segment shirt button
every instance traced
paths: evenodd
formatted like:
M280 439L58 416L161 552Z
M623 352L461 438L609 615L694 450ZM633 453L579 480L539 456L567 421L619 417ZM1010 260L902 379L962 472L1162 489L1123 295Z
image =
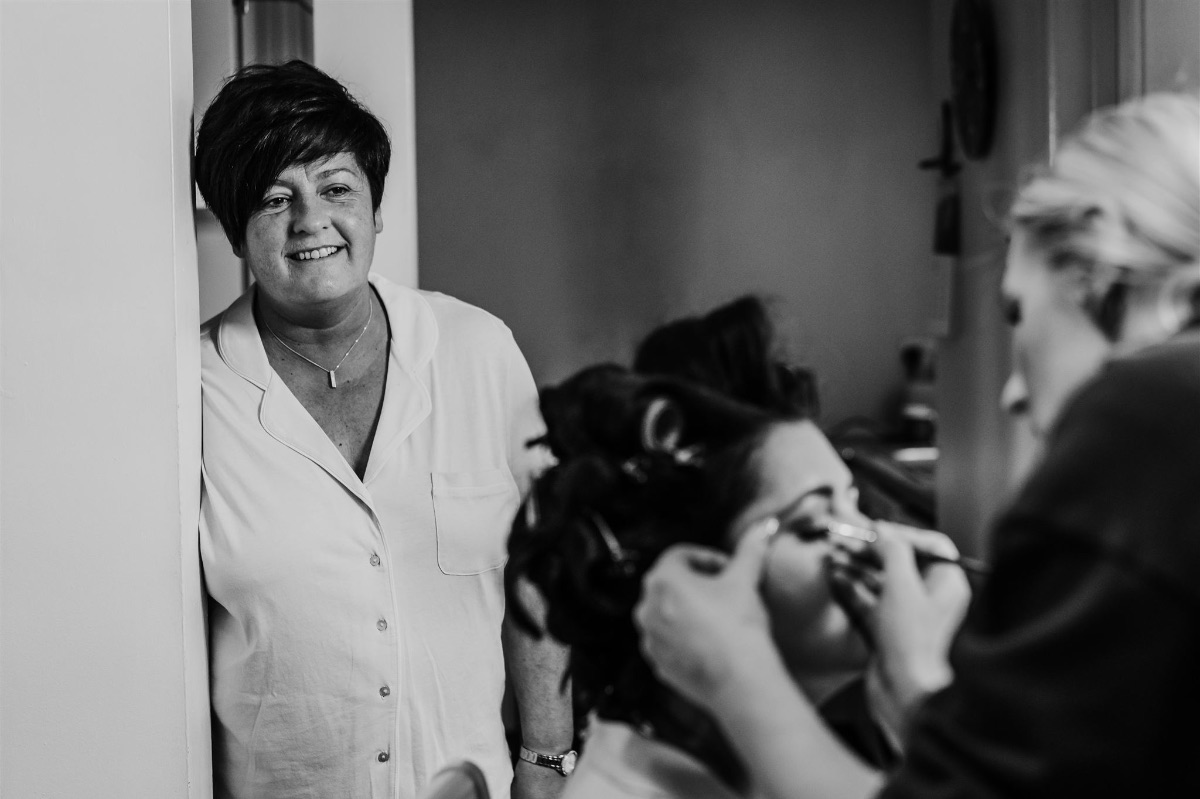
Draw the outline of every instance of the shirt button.
M389 696L391 692L389 686L384 686L379 689L379 693L381 697L385 697Z
M377 554L373 554L370 559L370 564L374 567L378 567L382 561Z
M386 620L380 619L377 623L377 627L379 631L385 631L388 625Z
M389 759L389 755L387 751L382 751L377 756L377 760L381 763L386 763Z

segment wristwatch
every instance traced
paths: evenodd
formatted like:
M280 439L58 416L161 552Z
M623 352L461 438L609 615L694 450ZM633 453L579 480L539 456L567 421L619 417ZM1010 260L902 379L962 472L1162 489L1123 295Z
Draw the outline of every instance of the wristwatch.
M578 754L574 749L558 755L549 755L531 750L522 745L518 756L523 760L539 766L553 769L563 776L568 776L574 771Z

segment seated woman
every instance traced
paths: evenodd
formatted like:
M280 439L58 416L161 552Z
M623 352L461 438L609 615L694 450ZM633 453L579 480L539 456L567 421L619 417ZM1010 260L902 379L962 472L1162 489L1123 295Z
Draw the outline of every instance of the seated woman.
M756 295L745 295L700 315L673 320L652 331L637 347L632 365L636 372L684 377L758 407L784 413L799 413L814 420L820 414L816 374L789 361L777 344L774 326L765 302ZM877 460L861 455L880 440L875 424L862 425L863 417L850 417L828 429L835 448L845 452L844 445L851 445L847 465L854 475L859 493L859 506L868 516L926 528L936 524L932 485L894 468L880 467ZM891 761L885 760L876 764L884 767Z
M787 417L815 418L819 411L815 374L792 364L781 353L770 314L762 298L748 294L720 306L700 316L690 316L668 322L652 331L637 347L632 366L638 373L684 378L765 411ZM845 744L869 764L885 770L897 765L899 748L892 735L882 730L870 711L861 673L848 674L841 687L832 686L818 706L823 719ZM868 481L866 501L860 492L861 476L851 471L856 483L850 490L852 502L873 518L883 518L872 498L877 495ZM845 600L846 582L835 579L831 585L836 598Z
M743 769L709 717L656 680L642 655L632 616L644 574L667 547L685 541L730 550L745 536L762 536L774 529L761 588L772 617L788 621L775 626L774 637L790 666L795 683L818 703L867 662L868 648L831 594L824 565L831 548L823 527L832 518L859 522L849 472L816 426L801 416L767 412L690 383L669 378L640 376L611 364L588 369L542 394L541 405L547 428L544 440L558 462L537 479L514 524L506 579L513 616L571 646L570 674L582 703L595 713L580 762L563 795L569 799L670 796L719 799L752 794ZM531 618L516 588L527 583L536 587L546 602L544 617Z

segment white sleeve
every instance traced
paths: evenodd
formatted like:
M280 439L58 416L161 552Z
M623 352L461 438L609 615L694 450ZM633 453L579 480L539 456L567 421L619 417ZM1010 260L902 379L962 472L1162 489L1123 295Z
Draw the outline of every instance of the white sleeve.
M546 429L539 410L538 391L528 365L507 328L508 337L504 347L506 364L506 404L509 435L508 446L508 465L523 498L527 493L533 478L553 462L547 447L541 445L531 448L527 443L543 435Z

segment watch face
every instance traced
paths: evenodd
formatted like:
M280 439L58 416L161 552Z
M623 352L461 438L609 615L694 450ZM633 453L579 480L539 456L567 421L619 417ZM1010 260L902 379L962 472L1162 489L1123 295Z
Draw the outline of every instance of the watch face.
M575 769L577 758L577 753L572 750L563 755L560 765L561 771L565 776L569 776Z

